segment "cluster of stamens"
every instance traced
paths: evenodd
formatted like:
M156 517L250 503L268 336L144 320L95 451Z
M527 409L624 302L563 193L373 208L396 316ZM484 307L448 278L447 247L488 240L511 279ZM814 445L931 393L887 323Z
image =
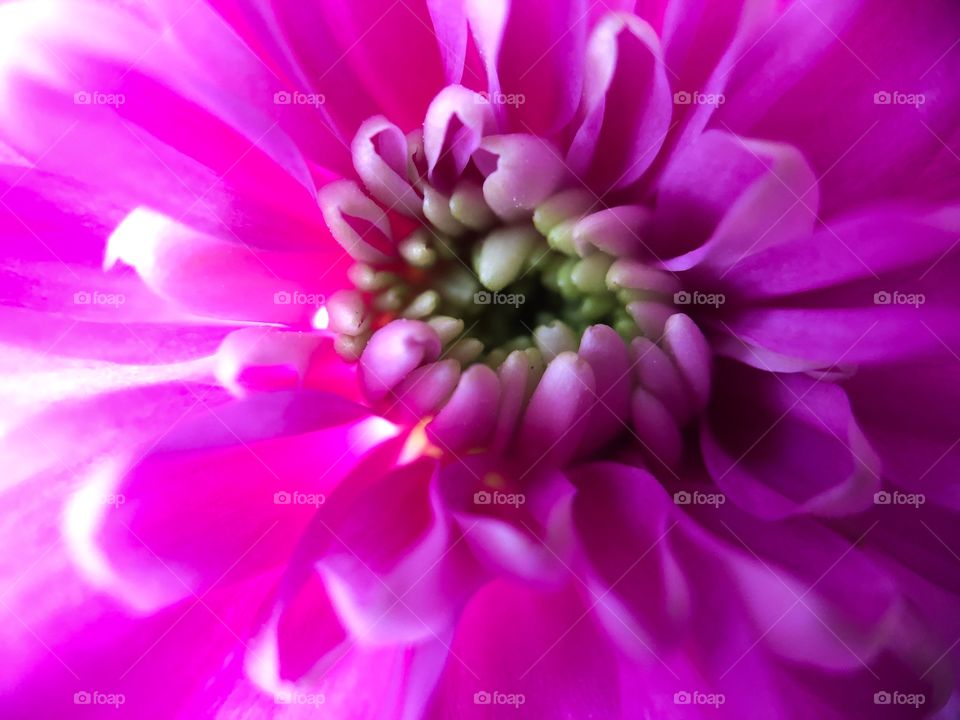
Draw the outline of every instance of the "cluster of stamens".
M345 360L358 361L372 333L398 317L423 321L435 329L446 347L443 355L466 365L481 361L496 369L512 351L536 349L545 363L563 351L576 351L584 329L598 323L612 326L626 342L643 334L642 326L650 322L647 302L669 302L674 285L665 273L651 287L641 288L624 285L637 261L616 258L595 248L581 256L574 238L577 225L595 205L595 197L586 190L562 190L537 207L529 221L505 225L485 204L480 186L464 182L447 199L429 185L423 189L431 201L422 224L398 244L399 259L378 265L356 262L348 272L356 291L340 291L329 300L330 327L337 335L334 347ZM446 205L443 217L436 207L443 201Z
M540 444L560 418L581 427L580 451L608 443L629 426L651 453L670 465L679 458L681 428L702 409L710 385L710 351L694 322L673 305L679 285L674 275L643 261L642 236L651 211L639 206L608 207L561 168L542 139L519 135L484 137L453 179L432 182L421 133L406 134L377 117L365 124L354 143L354 164L375 202L354 183L344 181L325 187L319 200L331 232L356 261L347 274L354 288L337 292L327 301L328 330L334 334L336 351L345 360L359 363L361 385L369 401L387 415L412 420L428 419L427 435L445 450Z

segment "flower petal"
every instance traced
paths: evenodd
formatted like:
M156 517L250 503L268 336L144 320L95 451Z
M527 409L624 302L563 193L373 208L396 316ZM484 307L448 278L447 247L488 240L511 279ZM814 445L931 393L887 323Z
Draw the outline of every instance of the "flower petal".
M730 361L719 364L707 423L702 426L701 439L706 466L717 485L738 505L764 519L779 519L795 514L809 513L830 516L860 511L869 506L880 484L879 461L857 425L846 394L839 386L800 375L779 375L764 373ZM731 417L740 418L735 424L730 422Z
M196 231L168 217L139 207L119 225L108 241L104 266L110 268L119 260L135 268L140 276L154 291L199 315L241 320L308 324L325 298L324 290L336 290L344 284L344 271L332 273L328 253L262 251L247 246L223 241Z
M124 472L108 466L100 469L74 498L68 511L77 522L76 542L90 551L86 566L91 578L139 609L152 609L270 569L282 562L329 490L351 469L359 453L396 432L379 420L356 424L369 416L365 409L337 397L316 392L259 394L216 408L192 409ZM118 498L114 508L104 505L103 497Z
M535 0L466 0L467 15L482 56L486 62L489 90L495 109L509 131L532 133L548 137L559 130L571 120L580 100L583 71L583 54L589 14L584 0L558 0L546 3Z
M609 14L594 29L587 49L583 104L585 117L571 144L567 157L572 167L587 177L592 187L601 193L629 185L642 175L654 161L666 138L672 112L669 86L656 33L646 22L634 16Z

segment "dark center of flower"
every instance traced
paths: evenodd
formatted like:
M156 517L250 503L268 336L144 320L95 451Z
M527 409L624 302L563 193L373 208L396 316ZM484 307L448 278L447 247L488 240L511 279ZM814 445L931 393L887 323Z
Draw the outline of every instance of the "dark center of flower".
M465 365L481 361L496 369L512 350L538 349L546 362L564 351L577 351L584 330L597 323L611 326L627 342L643 334L636 318L648 311L647 303L671 303L673 287L667 276L647 270L651 287L628 287L621 283L636 263L621 260L596 249L581 257L585 240L574 233L576 226L594 206L595 198L587 191L565 189L536 207L531 219L507 224L499 219L485 203L480 186L465 180L446 198L424 182L424 193L434 201L427 218L398 245L400 260L378 265L356 263L348 273L358 292L338 293L328 305L338 351L347 361L359 358L371 333L397 318L421 320L434 327L447 347L445 355Z

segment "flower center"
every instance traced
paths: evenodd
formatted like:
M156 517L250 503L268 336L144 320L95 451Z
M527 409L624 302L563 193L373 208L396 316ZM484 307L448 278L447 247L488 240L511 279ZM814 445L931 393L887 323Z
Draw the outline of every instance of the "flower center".
M710 388L710 349L695 323L677 308L683 294L674 275L639 259L650 211L640 205L606 207L573 176L546 141L526 135L474 137L474 147L450 167L435 152L430 164L419 132L406 136L380 117L366 122L354 142L354 165L375 202L350 180L326 185L318 198L330 231L355 260L347 275L355 288L336 292L327 302L328 325L341 358L360 364L360 381L367 400L386 416L415 425L425 419L425 436L445 453L487 448L546 456L586 456L630 431L655 458L669 465L678 461L683 427L701 411ZM456 153L470 139L460 135L449 151Z
M399 318L424 321L436 330L447 348L444 354L465 366L480 361L496 369L512 351L536 348L546 362L564 351L577 351L583 332L594 323L611 326L627 342L644 334L641 326L649 323L650 303L671 303L674 286L669 275L643 268L647 287L636 278L639 265L593 248L583 257L584 235L574 232L595 203L587 190L562 190L539 205L528 220L508 224L499 220L485 202L480 186L468 180L460 184L447 199L424 181L423 192L434 201L433 214L398 244L399 259L383 264L355 263L348 274L357 291L337 292L328 304L337 350L346 361L358 360L372 332ZM445 202L445 216L436 221L439 202Z

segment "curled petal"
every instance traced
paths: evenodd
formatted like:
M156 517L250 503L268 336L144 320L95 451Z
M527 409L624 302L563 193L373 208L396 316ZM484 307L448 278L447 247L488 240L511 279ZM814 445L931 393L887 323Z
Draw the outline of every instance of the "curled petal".
M580 420L596 400L594 374L588 362L572 352L563 352L550 362L528 404L522 421L517 447L522 456L538 466L543 465L547 467L562 465L573 456L586 428Z
M245 397L249 392L283 390L300 388L325 389L347 395L354 380L354 371L339 360L333 351L331 339L316 333L288 331L270 327L250 327L234 331L224 339L217 351L215 374L218 380L237 397Z
M427 324L420 321L397 319L375 332L366 346L360 358L360 379L365 395L372 400L380 400L413 371L426 362L432 362L440 356L441 342L435 330Z
M395 387L391 395L392 402L384 412L385 416L400 422L414 423L426 416L433 414L445 404L456 388L461 376L459 363L451 358L422 366L414 370Z
M453 453L484 445L493 429L499 404L500 384L494 371L485 365L474 365L465 370L449 401L426 428L427 436L441 448Z
M354 167L370 193L389 209L395 209L412 217L418 217L421 213L422 200L412 185L410 180L416 176L407 139L400 129L381 116L374 116L361 125L352 143L352 151Z
M443 190L449 190L468 165L473 154L479 147L484 135L494 132L494 117L489 102L482 96L461 86L453 85L445 88L435 98L428 109L424 123L424 148L428 166L429 178L432 184Z
M366 196L355 182L342 180L328 184L319 190L318 199L324 219L337 242L355 259L364 262L378 263L387 261L395 254L389 220L383 209Z
M490 208L504 220L512 221L531 217L535 208L554 193L567 172L557 150L549 141L526 134L492 136L484 139L478 152L478 162L482 171L491 168L483 184L483 196Z
M573 243L580 256L586 256L594 248L616 257L635 256L645 251L643 235L646 226L650 219L650 211L640 206L627 205L606 209L586 216L575 225L573 231Z

